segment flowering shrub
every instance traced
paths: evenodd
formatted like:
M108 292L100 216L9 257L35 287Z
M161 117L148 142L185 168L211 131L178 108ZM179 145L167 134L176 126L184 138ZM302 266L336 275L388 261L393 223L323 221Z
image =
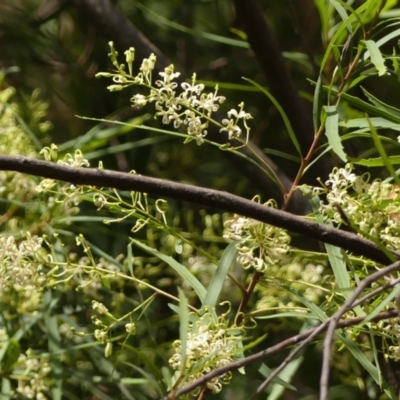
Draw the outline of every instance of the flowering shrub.
M145 193L59 182L55 179L42 179L1 171L0 191L7 206L2 221L5 230L0 237L0 367L3 376L2 395L8 398L53 398L72 397L118 398L138 393L137 398L162 398L167 394L171 400L187 394L203 399L208 395L231 397L228 386L235 387L232 370L247 372L252 361L266 359L257 370L266 380L255 390L260 394L268 383L272 384L271 398L279 398L281 387L292 388L288 382L304 361L300 341L314 340L318 352L319 328L344 327L337 335L341 347L328 341L323 350L337 349L334 359L338 370L365 368L368 378L360 384L362 374L348 373L336 380L353 386L360 385L365 398L387 388L382 383L380 358L400 361L399 321L384 314L399 309L398 271L362 286L373 271L385 271L385 266L332 245L305 245L285 229L237 214L210 214L204 210L196 221L190 213L179 215L175 203L162 199L152 199ZM380 119L359 118L348 124L349 104L343 105L342 97L353 82L349 80L355 66L375 68L380 76L388 69L379 59L379 45L368 38L371 31L363 28L364 40L356 45L357 53L345 72L342 65L335 66L329 88L322 73L328 59L344 60L337 50L348 46L339 40L347 32L353 32L355 22L348 21L323 59L315 99L320 99L324 89L329 95L329 105L321 106L317 100L314 109L315 134L310 152L304 156L285 112L276 105L299 156L300 167L291 188L275 180L283 195L283 209L289 205L295 191L301 187L313 207L313 213L305 218L317 220L321 224L343 228L372 241L385 252L399 250L400 192L397 175L389 168L389 179L377 179L372 170L360 175L355 174L354 164L387 166L399 162L398 155L384 154L373 124L384 126L382 114L398 122L399 111L367 96ZM110 58L115 70L96 74L113 80L108 90L116 92L132 86L141 91L130 98L135 110L152 104L162 123L184 133L187 143L194 141L199 145L209 142L208 134L213 124L228 140L220 149L234 151L242 147L248 151L240 154L264 172L272 168L249 144L251 114L245 111L243 102L219 119L215 116L226 100L217 87L209 93L194 73L188 82L179 82L180 73L171 64L155 76L157 59L153 54L143 60L138 72L133 71L135 51L132 47L125 52L125 64L118 61L118 54L110 41ZM0 91L0 127L4 133L0 146L0 153L41 157L47 162L80 169L82 175L89 166L89 156L79 146L80 142L46 146L40 151L35 141L17 124L18 106L10 103L14 89ZM383 161L352 158L352 164L342 148L339 130L357 125L368 128ZM346 166L336 166L321 187L302 186L300 181L312 162L325 131L329 147ZM32 100L36 110L28 125L44 135L50 126L42 120L47 105L37 101L34 93ZM290 346L292 350L273 371L267 366L276 364L276 353ZM351 4L332 2L344 19ZM278 208L275 200L267 200L263 210ZM371 3L367 13L353 19L362 25L370 12ZM359 295L350 305L346 303L360 287ZM266 343L271 346L257 354L255 349ZM394 55L390 60L398 74L397 60ZM381 346L375 346L374 337L381 339ZM230 309L224 313L220 309L228 303ZM294 332L294 337L287 339L287 332ZM347 361L352 354L357 363ZM92 147L102 147L101 140ZM253 202L262 203L258 195ZM285 368L281 378L276 375Z
M326 194L326 203L321 201L320 211L327 220L332 220L339 224L346 224L357 231L360 235L364 235L369 238L379 241L392 250L397 250L400 246L400 226L399 222L400 212L400 191L395 184L377 179L370 181L369 175L358 176L352 172L353 168L351 164L346 164L345 168L335 168L325 183L325 188L319 189L320 193Z
M169 360L171 367L181 375L189 382L197 380L213 369L227 365L231 362L240 357L241 351L240 346L241 338L238 334L238 329L234 327L230 327L223 316L218 317L218 321L215 321L215 311L207 311L199 317L192 314L195 321L189 324L185 348L186 350L184 360L182 360L182 344L180 340L174 341L173 346L175 353ZM226 373L207 382L207 388L214 393L219 393L222 389L222 384L229 384L232 374Z

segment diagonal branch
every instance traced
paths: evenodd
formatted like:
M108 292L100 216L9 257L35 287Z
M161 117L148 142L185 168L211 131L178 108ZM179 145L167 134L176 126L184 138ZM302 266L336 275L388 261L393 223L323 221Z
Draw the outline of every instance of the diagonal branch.
M227 192L200 187L149 177L101 169L87 168L76 168L21 156L0 155L0 170L15 171L57 180L69 182L73 184L115 188L121 190L145 192L149 194L177 199L242 215L289 231L334 245L382 264L390 263L389 257L385 254L372 242L349 232L344 231L325 225L317 223L305 218L259 204ZM393 258L400 258L400 253L393 252Z

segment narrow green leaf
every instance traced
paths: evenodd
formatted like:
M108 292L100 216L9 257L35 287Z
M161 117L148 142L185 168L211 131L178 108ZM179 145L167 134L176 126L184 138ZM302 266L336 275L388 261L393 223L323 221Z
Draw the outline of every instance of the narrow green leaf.
M11 338L8 341L4 346L6 347L6 350L0 364L0 371L5 372L7 372L11 370L13 366L18 360L19 357L21 353L21 347L19 343L16 339Z
M267 319L282 318L294 317L295 318L316 319L318 319L316 316L307 312L293 311L289 312L285 312L264 316L255 316L252 318L263 320Z
M103 276L101 279L103 287L108 288L106 289L111 289L111 285L109 280L108 278Z
M309 310L311 314L314 314L321 322L325 321L328 317L324 311L317 305L304 296L300 293L292 288L292 287L288 285L275 282L276 285L283 288L292 294Z
M283 159L291 161L298 163L301 161L299 157L288 154L284 152L278 150L265 148L263 150L265 154L268 154L283 158Z
M161 369L163 379L167 387L167 389L169 392L172 388L172 378L171 371L166 366L162 366Z
M321 66L320 68L321 72L324 71L326 64L330 58L330 54L332 50L335 45L341 44L343 35L347 29L348 31L348 26L354 22L359 20L359 15L365 11L368 12L372 2L368 1L363 4L358 8L356 13L354 12L350 14L348 18L341 23L332 38L326 50L323 58L321 62Z
M400 109L397 108L389 105L380 100L363 88L361 88L366 96L370 102L376 106L379 109L391 115L395 118L400 120Z
M133 255L131 243L129 243L127 247L127 255L128 269L132 277L133 275L134 277L133 266Z
M39 151L40 151L43 147L40 141L37 137L35 133L31 130L24 120L22 119L11 105L7 104L9 110L13 113L14 117L17 121L20 126L24 131L30 139L35 146L38 152Z
M267 96L277 109L281 116L284 122L286 128L292 141L292 142L300 156L302 159L302 155L300 146L295 133L287 116L285 112L281 106L275 98L263 87L256 82L248 78L242 78L246 81L249 82L259 89L259 90Z
M333 5L343 21L346 21L348 19L348 15L344 7L336 0L329 0L329 2ZM351 25L347 25L347 29L351 34L353 31L352 27Z
M347 269L346 264L343 259L340 248L328 244L324 244L327 252L329 261L333 271L335 278L335 282L343 296L347 299L351 294L351 283L350 276ZM320 223L324 223L323 218L319 210L320 200L318 196L312 196L311 192L309 193L305 193L305 196L308 197L317 221ZM364 311L359 306L354 309L357 315L361 316L365 315ZM333 224L327 224L331 226Z
M399 295L400 291L400 285L397 285L387 297L376 306L376 307L367 317L362 323L365 324L372 320L373 318L383 310L384 310L387 305L395 298Z
M376 129L384 128L382 129L391 129L400 131L400 124L393 122L381 117L372 117L369 119ZM353 119L339 122L339 126L349 128L369 128L369 124L367 118L355 118Z
M217 303L219 296L228 273L231 266L236 258L237 250L236 246L238 242L231 242L225 250L222 256L219 264L211 281L207 290L207 293L202 305L205 306L215 307Z
M181 362L182 373L186 367L186 357L187 335L188 332L189 318L188 301L183 291L178 286L179 300L180 298L179 308L179 312L180 324L179 329L180 333L181 351L181 356L182 364Z
M322 99L323 90L322 89L322 75L320 74L317 81L314 93L313 104L313 122L315 133L318 130L321 122Z
M291 389L291 385L289 383L298 369L301 365L304 360L304 356L300 356L290 361L286 367L278 374L278 377L289 386L285 386L277 382L273 384L271 392L266 400L276 400L280 399L283 394L285 388L297 391L297 389Z
M49 352L51 356L50 359L50 365L55 377L51 390L53 399L57 400L61 400L62 396L62 391L63 381L61 377L63 372L60 359L54 355L61 350L61 337L57 317L54 313L54 309L57 305L61 297L61 293L47 288L43 295L44 305L45 310L44 317L44 321L47 335Z
M328 139L329 144L332 148L332 149L339 157L343 162L347 162L347 157L344 151L339 134L339 116L337 111L336 106L323 106L326 113L325 133Z
M387 71L387 67L385 65L385 61L375 41L371 40L365 40L367 41L362 41L366 46L368 50L371 60L371 61L377 70L378 71L378 75L381 76L385 75Z
M387 35L386 35L377 41L376 40L376 45L378 48L381 47L381 46L394 38L398 37L400 34L400 29L395 29L397 30L392 31ZM367 46L367 50L365 53L363 57L364 60L366 60L370 57L370 53L368 48Z
M360 159L362 160L354 159L350 159L350 161L354 164L370 167L380 167L385 166L385 164L382 157L377 157L379 158ZM400 156L387 156L388 160L391 166L392 165L396 165L400 164Z
M385 166L389 172L390 174L398 185L400 184L400 179L393 168L389 159L380 140L379 136L374 126L370 123L371 136L372 136L375 146L379 153Z
M164 254L155 249L154 249L135 239L131 239L131 243L135 244L136 246L149 253L161 259L177 272L194 290L202 303L204 301L206 294L206 290L202 284L197 279L186 267L179 263L171 257Z
M196 37L202 37L209 40L219 43L227 44L233 46L244 48L249 48L250 46L246 41L234 39L227 37L202 31L203 30L192 29L188 27L178 23L174 22L170 19L166 18L162 15L151 10L147 8L140 2L136 2L136 6L148 14L154 21L158 23L169 27L178 31L184 32L192 35Z
M278 376L277 376L271 381L282 386L287 389L294 390L292 391L297 391L297 389L295 387L288 383ZM266 378L273 372L266 364L262 363L258 371Z
M346 101L350 104L358 108L363 111L376 116L380 116L388 120L393 122L400 123L400 116L395 115L364 101L357 97L350 95L346 93L341 93L340 98ZM337 91L326 86L323 86L323 91L330 94L335 95L337 94Z
M345 344L347 348L352 354L355 358L365 369L379 386L383 389L390 399L395 400L399 397L393 397L393 390L385 383L382 385L381 373L377 367L373 365L367 357L357 346L354 341L350 339L343 335L336 333L339 339Z
M143 369L129 362L123 362L123 363L131 368L136 371L143 376L150 388L154 389L157 392L158 396L163 397L163 392L157 380L152 374L150 374Z
M0 400L10 400L12 397L12 388L10 379L4 376L1 380L2 380L1 395Z
M149 381L147 379L143 378L133 378L127 377L125 378L121 378L120 380L121 384L126 385L140 385L145 384Z
M328 3L324 0L314 0L315 5L319 13L319 19L321 22L321 28L322 32L321 32L323 37L327 37L329 32L330 27L329 20L330 22L330 17L328 7Z

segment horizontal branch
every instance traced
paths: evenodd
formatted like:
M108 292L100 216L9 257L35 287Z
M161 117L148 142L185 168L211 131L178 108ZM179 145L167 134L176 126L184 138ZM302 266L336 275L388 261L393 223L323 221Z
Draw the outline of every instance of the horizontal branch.
M216 208L247 217L311 238L342 248L355 254L361 255L381 264L390 264L389 258L372 242L349 232L344 231L275 209L226 192L144 176L93 168L75 168L50 162L19 156L0 155L0 170L13 171L68 182L79 185L89 185L99 187L108 187L121 190L142 192L154 195L195 203L203 206ZM395 257L400 259L400 254L394 253Z

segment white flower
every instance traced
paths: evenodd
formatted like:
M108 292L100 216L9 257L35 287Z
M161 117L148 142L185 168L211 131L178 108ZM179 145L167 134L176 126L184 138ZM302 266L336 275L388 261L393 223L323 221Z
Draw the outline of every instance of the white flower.
M239 126L237 126L234 120L230 119L223 119L222 122L223 125L225 125L225 127L221 129L220 128L220 132L227 132L229 140L233 138L238 137L240 136L242 132Z
M93 300L92 302L92 306L93 310L95 310L100 314L108 314L109 312L109 310L101 303L97 301Z
M242 110L241 109L238 113L235 109L231 109L227 114L229 118L243 119L248 120L246 119L250 119L253 117L248 113L247 113Z
M131 99L132 103L136 106L138 107L142 107L146 105L147 103L147 98L143 95L139 94L135 94Z

